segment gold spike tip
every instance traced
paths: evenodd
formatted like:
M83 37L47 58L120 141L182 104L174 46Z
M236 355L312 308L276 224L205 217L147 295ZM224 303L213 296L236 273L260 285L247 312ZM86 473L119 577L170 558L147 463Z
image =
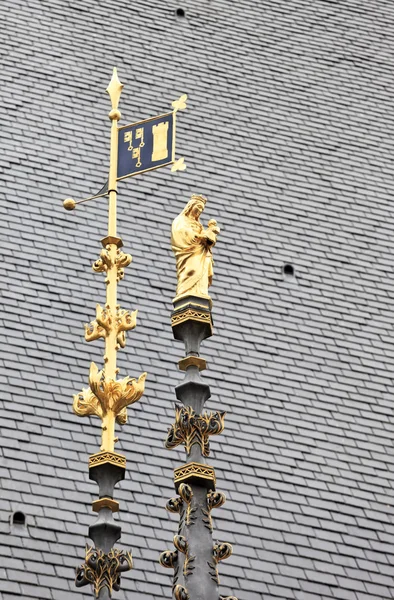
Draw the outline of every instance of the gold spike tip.
M115 114L119 113L119 118L115 120L119 120L121 114L117 110L121 92L124 86L120 81L118 77L116 67L114 67L112 77L110 82L106 90L110 97L112 106L112 110L110 113L110 119L113 112L114 116L111 120L115 119ZM117 113L114 112L117 111Z
M63 205L64 209L69 211L74 210L75 206L76 206L76 202L75 200L71 198L68 198L64 200Z

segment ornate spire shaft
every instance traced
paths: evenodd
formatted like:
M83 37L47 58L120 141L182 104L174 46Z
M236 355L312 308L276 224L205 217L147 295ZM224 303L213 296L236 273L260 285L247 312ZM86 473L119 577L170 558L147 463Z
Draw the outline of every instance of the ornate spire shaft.
M175 420L168 432L165 446L170 449L183 443L186 451L186 462L174 470L174 483L178 496L167 501L167 511L179 514L178 532L174 537L174 549L162 553L159 560L163 567L174 568L173 593L175 600L219 600L219 586L218 563L232 555L232 546L228 543L213 543L212 510L223 505L225 501L225 494L216 491L215 469L206 462L210 452L209 437L223 432L225 412L203 412L205 402L210 398L210 387L201 379L200 372L206 368L206 361L200 357L200 343L212 335L211 299L208 294L208 286L212 283L213 271L212 248L220 231L215 220L209 221L207 230L201 225L199 218L207 200L201 196L193 196L182 212L174 221L172 228L172 246L176 257L178 284L172 316L172 326L175 339L182 340L185 345L185 357L179 361L179 368L185 372L185 380L176 387L176 397L183 404L176 406Z
M117 351L126 345L126 331L132 330L136 325L137 311L131 312L121 309L117 302L117 284L124 276L124 269L132 262L132 257L122 252L122 240L117 236L116 219L118 159L118 122L121 116L118 106L122 86L115 70L107 90L111 98L112 108L109 114L111 129L110 163L108 185L108 234L102 241L103 248L98 259L93 265L93 271L105 273L106 293L106 303L104 307L97 305L95 320L85 326L85 339L89 342L102 338L105 342L104 366L101 372L95 363L91 363L88 388L75 395L73 406L75 413L81 416L96 415L102 420L102 438L100 451L89 458L89 477L99 485L99 498L93 502L92 507L98 514L97 520L89 529L89 537L94 541L94 547L87 546L85 561L77 570L76 582L77 588L91 583L95 599L107 600L112 597L112 590L119 590L121 573L132 568L132 558L130 553L115 549L114 545L121 535L121 527L113 520L113 512L118 512L119 504L114 498L114 486L125 477L126 458L115 451L115 423L125 424L127 420L127 406L139 400L144 391L146 372L136 380L128 377L118 380ZM69 210L75 207L76 202L68 198L63 205Z
M116 69L114 68L113 76L107 90L111 99L112 109L109 114L111 123L110 162L108 183L109 197L108 224L108 238L104 241L108 243L108 257L106 285L106 305L111 315L116 315L117 309L117 294L118 270L116 262L118 249L120 240L117 236L117 175L118 153L118 122L121 116L118 106L120 95L123 87L118 78ZM116 380L117 370L116 362L117 354L117 332L116 327L111 327L105 339L105 374L108 379ZM109 406L109 410L103 420L103 432L102 449L114 452L115 426L115 418L113 412L113 406Z

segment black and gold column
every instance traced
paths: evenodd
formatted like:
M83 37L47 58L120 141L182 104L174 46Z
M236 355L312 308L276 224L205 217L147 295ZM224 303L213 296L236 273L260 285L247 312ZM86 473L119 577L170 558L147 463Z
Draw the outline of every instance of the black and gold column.
M121 527L114 520L113 513L118 511L119 505L114 498L114 488L125 476L126 458L114 450L118 439L115 435L115 423L125 424L127 420L127 406L139 400L144 392L146 373L142 374L138 380L127 377L118 380L117 352L126 345L126 331L132 330L136 325L137 311L132 312L120 308L117 302L117 284L124 276L124 269L131 263L132 257L122 251L122 240L117 236L116 207L117 202L118 122L121 116L118 105L122 87L115 70L107 90L111 98L112 108L108 116L111 121L111 149L108 187L106 192L95 197L108 195L108 234L102 241L102 249L99 257L93 265L93 271L104 273L106 286L106 302L104 306L97 304L95 320L85 326L85 338L87 342L103 338L105 342L104 367L101 371L94 362L90 364L89 387L74 396L73 410L78 415L97 415L102 421L102 440L100 451L89 457L89 478L97 482L99 489L98 498L92 503L92 508L98 515L96 522L89 527L89 536L93 541L93 547L86 546L85 562L77 569L76 580L77 588L91 583L94 597L103 600L111 599L113 590L119 590L121 573L133 568L131 553L113 547L121 536ZM77 203L70 198L63 203L66 210L72 210Z
M206 462L210 452L209 437L223 432L225 412L204 412L204 404L210 397L210 387L201 379L200 372L206 368L206 362L200 355L200 343L212 335L211 299L208 294L208 288L212 281L213 273L212 249L220 231L215 220L209 221L206 229L200 222L200 216L205 207L206 200L203 196L194 195L172 224L172 247L176 258L178 283L171 320L174 338L185 343L185 357L179 361L179 369L185 372L184 381L176 387L176 396L180 404L176 406L175 420L168 433L165 445L169 450L183 443L186 453L186 462L174 470L174 482L177 496L167 502L167 511L179 514L179 524L177 533L174 537L174 549L160 554L160 562L162 566L174 569L173 596L176 600L219 600L219 584L218 563L232 555L232 546L228 543L213 543L212 511L225 503L225 495L216 490L216 480L214 468Z

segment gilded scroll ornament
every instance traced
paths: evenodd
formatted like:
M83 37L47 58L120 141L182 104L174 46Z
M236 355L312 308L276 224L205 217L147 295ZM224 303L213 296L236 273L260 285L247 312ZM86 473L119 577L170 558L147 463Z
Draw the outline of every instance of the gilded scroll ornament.
M170 427L165 444L166 448L170 449L174 448L183 443L185 447L187 454L190 454L191 448L194 444L200 445L203 456L208 457L210 452L209 441L209 436L219 434L224 430L224 418L226 413L218 411L196 415L194 411L191 407L176 406L175 423Z
M175 550L175 552L169 551L165 551L160 554L159 561L162 566L166 568L175 568L176 565L178 561L178 554Z
M185 557L183 569L183 573L185 577L192 574L193 569L196 568L191 564L195 561L195 556L191 556L189 550L189 546L188 542L184 536L180 535L175 535L173 539L174 545L177 550L185 555Z
M215 220L209 221L208 227L204 228L200 221L200 216L206 205L206 197L199 195L192 195L186 206L173 222L171 239L172 249L176 258L176 266L178 282L175 300L185 296L192 295L209 298L208 287L212 284L213 272L213 266L212 247L216 244L217 236L220 231Z
M183 501L182 498L172 498L167 502L166 506L166 510L167 508L168 512L175 513L180 513L183 505Z
M110 332L112 324L111 312L107 306L103 308L100 304L96 304L96 319L88 324L85 324L85 341L90 342L96 340L100 338L105 338Z
M202 519L205 525L212 533L213 529L212 521L211 512L214 508L218 508L222 506L226 501L226 497L224 493L220 492L215 492L212 490L210 490L207 495L207 509L202 509L202 513L206 516Z
M174 568L173 582L173 593L178 583L179 575L179 571L178 552L176 549L175 552L170 551L166 551L161 553L159 558L159 562L163 567L168 568Z
M125 332L134 329L136 325L138 310L132 312L122 309L117 304L114 316L108 304L104 308L99 304L96 305L96 319L88 324L85 324L85 340L88 342L96 340L100 338L106 338L114 332L116 336L116 341L115 350L119 350L120 347L124 348L126 344Z
M92 267L95 272L103 272L107 273L115 264L117 271L117 280L118 282L124 278L124 270L132 261L132 256L123 252L121 249L117 249L115 258L113 261L110 250L110 246L108 243L106 247L101 250L99 259L98 259L93 263ZM107 278L105 283L109 283L109 279Z
M117 336L116 338L117 344L116 348L118 351L119 347L124 348L126 344L125 332L134 329L136 326L136 321L138 312L137 310L132 312L125 310L121 309L117 305L116 320L116 328Z
M232 555L233 551L232 545L228 543L224 543L220 544L215 544L213 548L213 562L208 562L208 565L211 569L210 574L212 579L218 584L220 583L218 571L218 567L217 566L219 562L228 558Z
M216 563L217 563L228 558L232 555L233 551L233 547L230 543L224 542L226 543L219 544L219 543L214 545L213 552L213 556Z
M96 598L98 598L101 590L106 587L109 591L109 595L112 596L112 592L120 590L120 577L121 573L131 570L133 565L131 553L112 548L107 555L101 550L86 546L86 550L85 563L76 569L76 586L81 587L88 584L92 584Z
M195 524L195 516L192 514L196 512L196 508L192 508L192 503L191 505L193 494L192 488L187 484L181 483L178 489L178 492L181 498L186 505L185 525L189 526Z
M180 552L184 554L186 554L188 550L188 543L185 537L181 535L175 535L173 539L173 542L176 549Z
M186 588L179 584L175 586L174 591L174 596L175 600L190 600L190 596Z

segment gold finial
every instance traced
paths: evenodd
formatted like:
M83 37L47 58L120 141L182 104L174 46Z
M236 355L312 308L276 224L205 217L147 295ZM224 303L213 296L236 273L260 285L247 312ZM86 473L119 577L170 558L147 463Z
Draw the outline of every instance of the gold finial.
M118 105L121 93L124 86L120 81L118 77L116 67L114 67L112 77L110 82L106 90L110 97L111 101L112 109L109 114L110 120L120 120L120 111L118 111Z
M75 200L71 198L68 198L64 200L63 205L64 208L69 211L74 210L75 206L76 206L76 202Z

